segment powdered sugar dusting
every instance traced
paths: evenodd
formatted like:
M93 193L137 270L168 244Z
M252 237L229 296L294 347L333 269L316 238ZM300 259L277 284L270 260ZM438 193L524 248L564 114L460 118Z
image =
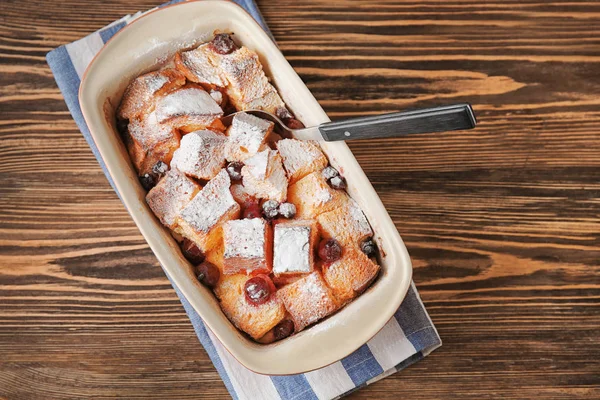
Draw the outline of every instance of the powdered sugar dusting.
M232 123L228 131L229 141L226 152L226 158L230 161L244 161L255 154L263 148L266 138L273 128L273 123L256 117L252 115L244 113L240 113L233 118Z
M146 82L148 90L153 93L157 91L162 88L164 84L168 82L168 78L166 76L162 75L153 75L148 78Z
M220 220L225 215L234 207L240 207L233 198L229 190L230 184L230 177L223 168L194 198L181 212L181 218L185 221L195 230L199 232L208 233Z
M176 168L185 173L200 179L210 179L214 177L225 164L224 149L227 138L223 135L209 130L202 130L190 133L184 136L181 140L180 148L175 151L171 163L172 168Z
M250 158L245 161L245 165L249 173L253 175L257 179L265 179L267 174L267 168L269 159L269 155L271 150L263 150L265 151L259 152Z
M221 87L226 86L226 82L222 76L220 70L211 63L207 52L211 51L206 43L193 50L180 53L183 66L187 69L186 74L190 80L200 83L204 83Z
M289 224L285 223L280 223L275 226L274 233L274 247L273 270L274 274L299 273L310 273L313 269L312 260L311 231L312 227L309 221L305 226L298 223Z
M328 189L323 187L320 187L315 190L314 195L314 204L318 206L318 205L322 205L332 200L334 198L333 197Z
M282 157L285 169L290 177L294 177L294 180L300 179L307 174L321 169L327 164L327 160L315 142L309 141L303 141L292 139L284 139L277 142L277 147Z
M209 116L220 117L223 113L220 107L210 95L204 90L197 88L182 88L159 99L156 106L156 114L159 122L163 122L173 117L184 116Z
M159 143L172 139L175 135L173 128L167 125L159 124L155 113L151 112L146 117L131 119L128 128L129 133L134 140L146 151L150 150Z
M215 294L219 298L221 307L224 312L233 323L240 329L246 332L256 339L260 338L282 320L285 315L285 309L277 296L273 296L265 303L257 306L251 304L246 301L244 293L244 286L249 277L242 274L222 276L215 290Z
M279 153L275 150L270 149L259 153L252 157L246 160L246 164L242 169L243 183L249 193L257 198L272 199L282 203L287 197L287 180L286 176Z
M278 295L282 300L286 308L293 318L297 332L305 327L334 312L338 307L329 289L318 271L314 271L309 275L279 290Z
M252 219L234 220L226 222L223 227L225 251L224 256L226 258L238 257L248 259L261 259L265 258L265 249L266 243L265 238L267 226L265 220L257 218Z
M218 66L222 69L232 89L236 91L240 101L245 102L249 102L255 99L262 97L275 89L270 84L263 70L259 60L257 54L244 46L238 50L226 55L220 55L213 53Z
M350 198L348 204L349 218L350 222L353 226L356 231L365 236L372 236L373 232L368 221L363 212L358 204L355 200Z

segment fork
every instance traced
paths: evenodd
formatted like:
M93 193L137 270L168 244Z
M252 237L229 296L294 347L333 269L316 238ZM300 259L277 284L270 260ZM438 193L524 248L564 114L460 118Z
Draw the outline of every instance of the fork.
M335 141L359 139L366 139L396 137L412 134L440 132L458 130L473 129L477 123L474 111L469 103L460 104L408 111L389 113L379 115L355 118L326 123L316 126L297 129L291 129L276 116L268 112L260 110L253 110L241 111L227 115L222 120L225 125L230 125L234 116L240 113L247 113L274 122L283 131L297 139L304 140L314 140Z

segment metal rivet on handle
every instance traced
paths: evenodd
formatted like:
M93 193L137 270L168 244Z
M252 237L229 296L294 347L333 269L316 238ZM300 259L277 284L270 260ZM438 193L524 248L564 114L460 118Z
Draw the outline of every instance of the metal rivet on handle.
M345 131L344 134L347 138L348 137L352 135L351 134L349 131Z

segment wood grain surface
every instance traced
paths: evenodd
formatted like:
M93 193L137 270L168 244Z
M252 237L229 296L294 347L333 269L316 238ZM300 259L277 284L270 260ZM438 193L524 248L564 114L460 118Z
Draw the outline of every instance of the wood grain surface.
M600 399L600 1L474 1L401 1L263 0L258 2L283 52L333 119L456 102L472 102L480 120L478 130L351 143L351 148L383 200L406 243L414 264L414 279L445 345L412 367L349 396L353 399ZM123 15L158 5L157 1L2 0L0 12L0 399L140 398L229 398L227 391L199 343L177 297L141 235L111 189L66 108L44 58L46 52L100 28Z

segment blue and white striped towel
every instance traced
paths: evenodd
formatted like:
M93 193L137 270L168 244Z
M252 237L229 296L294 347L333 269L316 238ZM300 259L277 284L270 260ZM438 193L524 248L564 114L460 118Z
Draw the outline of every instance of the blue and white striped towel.
M404 301L395 315L377 335L351 355L327 367L312 372L291 376L267 376L254 373L239 364L206 328L199 316L174 285L176 291L193 325L198 337L214 364L231 395L235 399L263 399L286 400L331 399L338 398L398 371L419 360L441 345L441 340L421 301L413 283ZM93 57L114 34L137 17L139 13L125 17L82 39L58 48L48 53L47 60L71 113L111 184L112 182L83 118L78 101L78 91L82 74ZM266 26L255 3L251 0L235 0L243 7L267 30Z

